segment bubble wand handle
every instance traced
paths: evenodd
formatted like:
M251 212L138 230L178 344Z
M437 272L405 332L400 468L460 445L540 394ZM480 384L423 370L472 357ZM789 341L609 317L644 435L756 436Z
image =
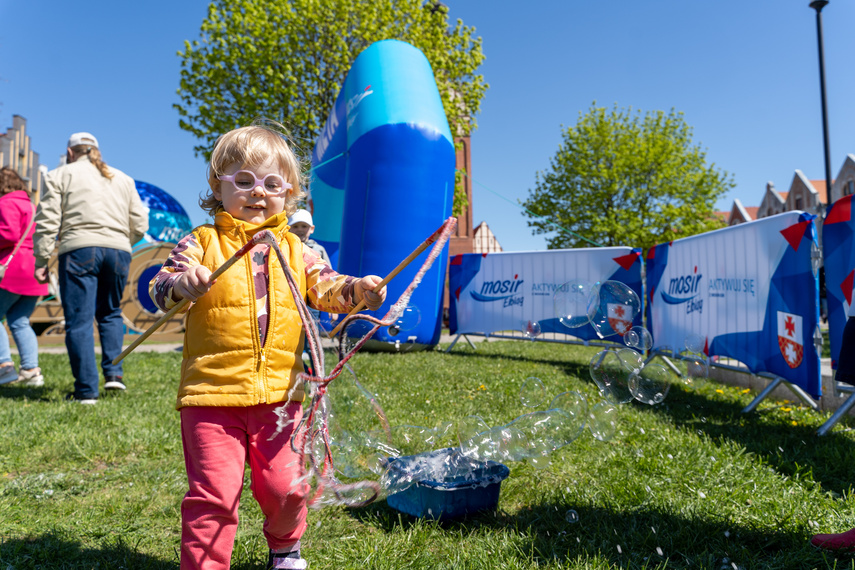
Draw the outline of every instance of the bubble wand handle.
M379 283L371 291L377 291L384 287L408 265L439 238L448 221L443 224L436 231L423 242L396 267ZM330 333L328 337L334 338L343 326L346 318L360 311L366 306L363 298Z
M189 303L189 299L185 298L180 301L162 316L136 339L119 355L113 359L112 364L117 364L121 361L131 352L163 325L172 318ZM269 230L265 230L256 234L229 259L225 262L211 274L210 280L213 281L227 270L257 245L262 242L266 241L275 240L275 238Z

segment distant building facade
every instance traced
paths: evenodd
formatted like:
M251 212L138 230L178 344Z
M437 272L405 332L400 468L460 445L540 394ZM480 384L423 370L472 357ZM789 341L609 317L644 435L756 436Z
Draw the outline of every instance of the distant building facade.
M33 151L30 138L26 131L26 119L18 115L13 115L13 125L4 133L0 133L0 167L9 167L16 171L27 183L29 192L35 193L36 203L41 195L44 184L44 177L48 168L39 164L39 154Z

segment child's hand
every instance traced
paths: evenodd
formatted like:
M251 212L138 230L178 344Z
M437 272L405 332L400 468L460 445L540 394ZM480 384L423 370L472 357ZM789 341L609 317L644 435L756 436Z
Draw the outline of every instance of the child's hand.
M178 301L182 299L187 299L191 301L195 301L209 290L213 284L210 278L212 273L207 267L199 265L194 267L183 273L174 281L172 294L173 300Z
M354 282L354 291L357 302L364 301L366 306L371 310L377 310L384 303L386 296L386 288L385 286L376 292L372 291L376 285L382 281L381 277L374 275L368 275L359 279Z

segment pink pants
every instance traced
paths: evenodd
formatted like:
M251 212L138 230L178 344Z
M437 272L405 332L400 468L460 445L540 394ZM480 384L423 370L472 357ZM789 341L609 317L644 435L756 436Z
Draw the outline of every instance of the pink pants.
M293 422L271 440L268 439L275 433L278 417L274 410L284 404L264 404L251 407L185 407L180 410L182 438L189 489L182 502L181 569L228 569L238 522L238 506L243 484L245 463L249 462L251 473L251 490L265 517L263 532L270 549L285 549L297 544L306 528L308 484L299 479L304 473L298 457L290 448L290 437L302 415L301 402L288 402L286 409Z

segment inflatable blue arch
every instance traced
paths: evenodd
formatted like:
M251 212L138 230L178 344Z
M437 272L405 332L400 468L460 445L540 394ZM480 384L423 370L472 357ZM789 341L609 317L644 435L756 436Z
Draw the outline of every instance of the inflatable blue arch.
M423 53L409 44L395 40L384 40L371 45L355 59L313 151L310 197L315 229L313 237L325 247L335 268L342 273L358 276L369 274L385 276L430 235L451 215L455 181L455 153L454 144L431 67ZM427 272L410 301L420 315L419 324L408 330L381 329L373 338L374 349L410 349L435 345L439 340L447 256L447 247ZM424 253L389 284L386 304L372 314L381 317L405 290L428 254ZM361 322L347 329L350 336L361 336L369 327Z

